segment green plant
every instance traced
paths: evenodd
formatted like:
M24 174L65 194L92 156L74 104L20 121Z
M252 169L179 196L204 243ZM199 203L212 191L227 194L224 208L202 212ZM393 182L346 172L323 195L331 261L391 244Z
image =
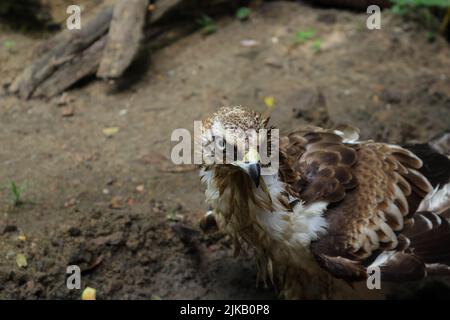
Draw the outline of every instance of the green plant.
M15 43L14 41L10 40L4 40L3 43L4 48L8 50L9 52L13 52L14 51Z
M411 6L416 7L420 6L431 7L437 7L446 8L450 7L450 0L391 0L391 1L394 5L394 7L403 6Z
M393 13L400 15L408 19L417 20L423 24L427 29L444 31L447 30L450 20L450 0L392 0L393 5L391 9ZM438 22L441 18L442 22Z
M201 27L204 33L209 34L211 34L217 31L217 28L215 23L213 19L210 17L206 15L202 15L202 17L197 20L197 22Z
M247 20L249 17L251 13L251 9L247 7L242 7L238 9L236 13L236 18L240 20Z
M321 51L322 45L322 41L320 38L316 38L316 33L315 31L310 29L311 30L300 31L295 33L295 43L298 44L303 44L311 40L313 40L312 49L317 53Z
M315 35L315 31L311 30L308 30L304 31L300 31L295 34L295 42L300 43L304 43L312 39Z
M15 182L11 182L10 185L11 200L14 207L15 206L16 207L21 205L22 203L23 205L23 201L22 197L25 189L24 187L19 187Z
M321 39L316 39L313 44L313 50L317 53L321 51L322 42Z
M436 39L436 34L433 32L429 31L428 33L427 31L427 40L430 42L434 42Z

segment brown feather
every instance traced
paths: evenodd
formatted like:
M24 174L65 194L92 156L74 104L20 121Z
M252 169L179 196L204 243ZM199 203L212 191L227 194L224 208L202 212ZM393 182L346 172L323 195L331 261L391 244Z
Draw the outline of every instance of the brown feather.
M420 258L415 255L401 252L397 252L391 257L390 257L386 263L380 266L381 276L382 281L409 281L421 279L426 276L426 267L424 263Z
M313 127L311 132L305 129L297 130L284 139L280 146L282 157L288 163L292 165L287 168L281 167L280 174L290 186L292 192L308 203L320 200L335 202L341 201L345 196L345 189L356 188L356 180L353 176L350 169L356 161L356 153L354 149L345 145L342 141L343 138L331 132L327 132L321 128ZM294 176L289 170L299 173L296 181L288 180L285 178Z
M357 188L351 189L344 189L344 197L334 206L329 208L325 214L329 225L328 232L313 244L312 248L316 255L325 255L329 257L342 257L362 262L372 259L384 250L393 250L404 251L408 249L412 242L406 235L396 234L402 231L405 225L405 218L411 225L411 221L407 216L412 213L408 197L413 189L423 195L431 190L431 184L415 169L421 166L421 161L410 152L399 147L379 143L367 142L352 147L355 152L356 163L350 167L349 174L358 180ZM389 266L384 266L387 277L394 278L395 270L405 266L411 269L410 274L404 276L413 278L422 276L425 269L423 262L418 264L419 258L408 256L396 256ZM309 195L308 186L317 188L315 180L323 179L322 175L317 174L308 176L316 178L305 187L302 194ZM334 176L339 183L344 180L339 169L333 168L333 172L327 171L326 177ZM318 190L313 194L320 195ZM344 144L347 149L351 147ZM323 200L316 197L315 200Z

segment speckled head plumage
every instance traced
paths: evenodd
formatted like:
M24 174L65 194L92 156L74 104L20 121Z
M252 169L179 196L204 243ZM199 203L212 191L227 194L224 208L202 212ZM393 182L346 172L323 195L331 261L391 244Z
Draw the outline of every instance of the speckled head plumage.
M260 114L250 109L240 106L226 106L222 107L210 117L203 122L205 129L211 129L215 127L220 125L223 129L230 130L237 130L235 129L244 130L258 130L265 127L267 124L267 119L262 120Z

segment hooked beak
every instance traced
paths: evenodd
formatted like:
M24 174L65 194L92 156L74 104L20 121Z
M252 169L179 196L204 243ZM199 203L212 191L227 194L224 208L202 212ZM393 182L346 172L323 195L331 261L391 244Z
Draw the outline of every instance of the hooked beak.
M254 183L257 189L259 187L260 183L261 169L259 156L258 152L254 149L250 149L248 153L244 156L244 161L240 166L249 176Z
M260 181L261 172L261 168L259 163L250 163L247 168L247 172L257 188L259 187Z

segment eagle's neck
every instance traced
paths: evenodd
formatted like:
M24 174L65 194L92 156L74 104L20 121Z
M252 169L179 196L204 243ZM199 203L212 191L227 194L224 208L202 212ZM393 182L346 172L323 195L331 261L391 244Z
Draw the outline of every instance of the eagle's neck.
M286 186L280 179L278 174L269 176L262 176L261 184L257 189L245 173L241 172L230 173L222 172L219 167L201 171L202 181L207 185L206 194L207 202L212 205L218 217L219 226L241 242L245 242L253 248L272 251L274 246L281 251L309 250L310 241L317 239L318 235L326 229L326 222L322 215L327 206L327 202L317 202L306 206L300 199L288 195Z

